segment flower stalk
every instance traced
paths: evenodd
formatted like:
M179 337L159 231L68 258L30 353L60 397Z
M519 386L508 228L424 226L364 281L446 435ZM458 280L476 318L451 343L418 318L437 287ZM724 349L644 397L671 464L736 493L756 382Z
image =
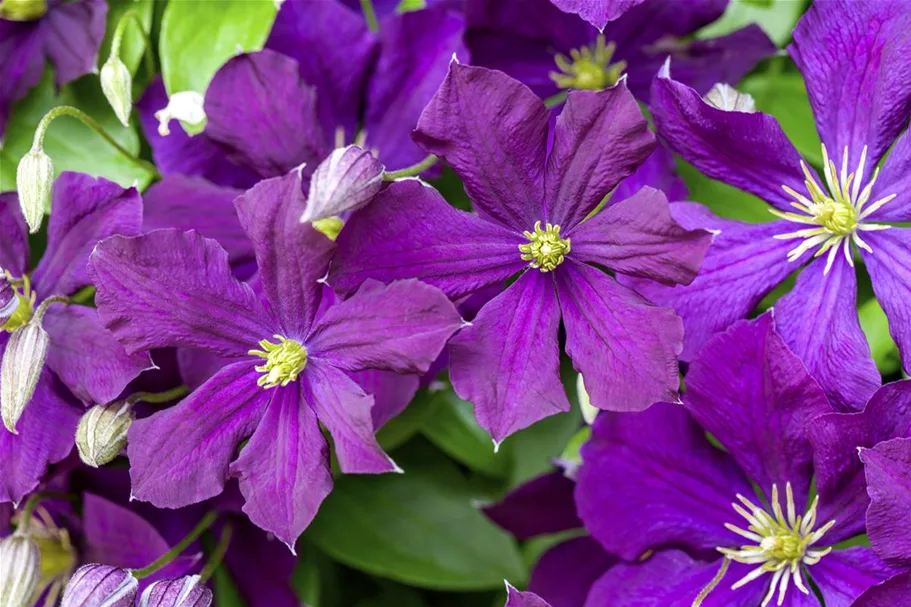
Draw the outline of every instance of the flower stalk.
M400 179L417 176L424 171L435 165L439 160L436 155L431 154L417 164L395 171L387 171L382 178L386 181L394 181Z
M164 554L149 565L143 568L132 570L133 575L136 579L140 579L150 576L165 567L181 554L209 528L210 528L217 518L217 512L210 512L205 515L189 533L186 537Z

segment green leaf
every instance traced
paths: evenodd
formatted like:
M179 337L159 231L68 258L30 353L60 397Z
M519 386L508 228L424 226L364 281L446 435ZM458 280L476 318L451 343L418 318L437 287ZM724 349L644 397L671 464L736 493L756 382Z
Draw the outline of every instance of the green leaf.
M706 39L725 35L753 23L757 23L777 45L783 46L790 40L792 31L794 26L804 10L806 2L799 0L732 0L724 14L720 19L699 31L696 37Z
M219 607L246 607L246 604L229 573L225 567L218 567L215 572L212 579L215 602Z
M421 430L433 409L432 404L433 397L425 388L417 393L415 397L405 410L397 416L387 422L377 433L377 439L383 449L388 452L405 443Z
M580 453L582 446L591 438L591 426L586 425L575 434L569 441L560 457L563 462L579 465L583 462Z
M14 108L0 154L4 167L0 172L0 191L15 190L15 168L19 160L31 147L35 130L42 117L52 108L61 105L71 105L79 108L97 120L105 131L132 154L138 154L140 147L139 137L135 129L121 126L103 95L96 75L88 75L65 87L59 95L55 94L52 74L47 70L38 86ZM95 176L101 176L127 187L136 183L141 191L154 179L152 172L132 162L91 129L75 118L63 115L52 122L45 137L44 148L53 161L57 174L65 170L82 172Z
M262 49L270 31L277 12L274 0L179 0L168 3L163 15L159 47L162 73L166 89L169 94L182 91L194 91L204 94L213 76L226 61L240 52L250 52Z
M109 56L114 33L120 20L128 11L132 10L136 13L143 25L144 31L148 34L151 28L153 12L153 0L108 0L108 11L106 25L106 33L99 54L99 61L103 64ZM131 18L127 25L121 43L120 58L134 76L144 56L146 44L146 38L139 31L139 27L135 20Z
M513 540L484 516L474 504L475 495L457 467L426 443L414 441L394 455L406 473L401 475L363 476L347 475L338 479L335 488L323 505L318 516L306 533L306 537L329 555L344 564L371 574L416 586L442 590L483 590L499 588L506 578L520 583L526 576L521 556Z
M874 298L861 305L858 310L860 323L869 344L873 358L881 374L887 376L901 371L901 362L897 347L889 331L888 320L878 301Z
M505 454L494 453L494 444L489 434L476 423L471 403L460 399L450 387L433 394L433 414L428 417L422 431L425 436L446 454L476 471L495 477L504 477L510 473L510 458Z

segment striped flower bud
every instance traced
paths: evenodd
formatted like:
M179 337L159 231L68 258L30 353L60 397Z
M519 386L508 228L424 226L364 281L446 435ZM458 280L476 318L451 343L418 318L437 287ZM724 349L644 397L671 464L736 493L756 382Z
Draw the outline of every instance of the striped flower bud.
M5 427L14 434L18 434L15 428L17 423L33 395L45 362L49 345L49 337L39 322L34 317L29 323L13 332L7 344L0 367L0 410Z
M81 567L75 572L66 587L62 600L61 607L133 607L138 587L138 580L129 572L120 568L104 565L90 564Z
M316 169L311 179L307 204L306 208L301 218L301 222L314 222L338 216L366 206L379 192L383 185L384 166L373 154L355 145L343 148L335 149Z
M4 274L2 269L0 269L0 327L2 327L12 316L18 307L19 303L16 293Z
M132 107L132 77L130 71L118 56L111 55L102 67L100 74L100 81L103 92L118 119L124 126L128 126Z
M36 598L41 572L41 560L39 546L30 536L18 532L0 541L0 604L4 607L30 607Z
M54 166L52 160L41 147L34 147L20 159L17 169L17 187L20 206L29 228L30 233L36 233L40 228L45 212L50 208L52 191L54 179Z
M140 599L138 607L209 607L213 599L212 593L200 580L199 576L195 575L175 579L163 580L152 584L144 591Z
M78 424L76 434L76 444L80 457L85 464L96 468L104 465L114 460L126 445L128 432L130 427L135 419L133 405L126 401L118 401L105 405L96 405L90 408L81 418Z

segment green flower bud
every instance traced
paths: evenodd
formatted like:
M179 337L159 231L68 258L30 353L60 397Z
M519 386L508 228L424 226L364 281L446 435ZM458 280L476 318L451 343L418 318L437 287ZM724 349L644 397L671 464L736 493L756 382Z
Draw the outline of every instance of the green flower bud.
M36 598L41 574L41 558L38 544L28 535L18 532L0 541L0 600L0 604L4 607L30 607Z
M46 0L3 0L0 3L0 19L4 19L12 21L33 21L42 17L47 11L47 4Z
M132 107L132 77L129 70L119 57L111 55L102 67L100 74L100 79L102 90L117 117L124 126L128 126Z
M52 191L54 179L54 166L52 160L41 147L33 147L20 161L17 170L17 186L20 206L29 228L30 233L36 233L40 228L45 212L50 209Z
M0 367L0 410L5 427L14 434L18 434L15 426L33 395L44 365L49 345L49 336L38 321L34 317L29 323L13 332L7 344Z
M80 457L85 464L96 468L113 461L126 445L128 431L135 418L132 404L127 401L117 401L106 405L96 405L90 408L81 418L78 424L76 434L76 444Z

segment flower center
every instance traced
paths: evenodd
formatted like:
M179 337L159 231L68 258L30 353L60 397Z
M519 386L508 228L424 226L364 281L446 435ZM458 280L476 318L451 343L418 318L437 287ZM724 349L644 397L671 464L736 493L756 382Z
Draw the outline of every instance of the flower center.
M601 90L615 84L624 72L627 64L623 61L611 64L611 60L616 49L616 45L612 42L606 45L604 35L599 35L594 45L571 50L570 57L560 54L556 55L555 62L560 71L551 71L550 77L560 89Z
M552 271L564 261L565 255L570 252L571 244L569 238L564 239L560 237L560 226L547 223L545 229L541 230L541 222L537 221L534 227L534 232L525 231L524 235L530 242L526 244L518 245L522 260L529 261L530 267L538 269L543 272Z
M825 171L826 189L819 185L805 163L801 161L808 197L786 186L781 187L796 200L790 204L801 213L786 212L770 209L774 215L792 222L814 226L790 233L778 235L776 239L800 239L804 242L788 252L788 260L794 262L810 249L817 248L814 258L828 252L825 274L829 271L840 247L847 261L853 268L852 241L857 247L873 252L858 232L889 229L890 226L863 221L897 195L891 194L868 204L880 169L876 168L865 187L861 188L868 147L863 148L860 160L856 171L848 173L849 148L845 147L840 171L829 157L824 144L822 149Z
M0 4L0 19L4 19L12 21L32 21L41 18L47 11L47 4L46 0L3 0Z
M27 324L33 315L36 298L36 293L32 291L28 276L23 276L21 280L14 280L11 275L7 274L6 279L14 292L14 296L0 311L0 321L5 321L0 324L0 329L10 333Z
M830 521L815 531L818 502L818 495L804 516L797 515L792 489L789 482L786 487L786 513L781 507L777 485L772 486L771 513L753 503L743 495L736 495L741 504L733 503L733 507L749 524L746 530L731 524L725 524L726 528L754 543L736 549L721 547L717 548L728 560L758 566L731 587L735 590L771 572L772 576L769 589L761 605L766 607L778 591L777 605L782 605L791 580L798 589L805 594L809 594L801 573L801 564L808 566L816 564L831 551L831 547L819 550L811 549L836 522Z
M279 386L283 387L296 380L307 364L308 351L299 341L288 339L279 335L274 335L278 342L263 340L258 343L263 350L250 350L248 354L266 359L266 363L254 368L263 374L257 382L258 385L267 389Z

